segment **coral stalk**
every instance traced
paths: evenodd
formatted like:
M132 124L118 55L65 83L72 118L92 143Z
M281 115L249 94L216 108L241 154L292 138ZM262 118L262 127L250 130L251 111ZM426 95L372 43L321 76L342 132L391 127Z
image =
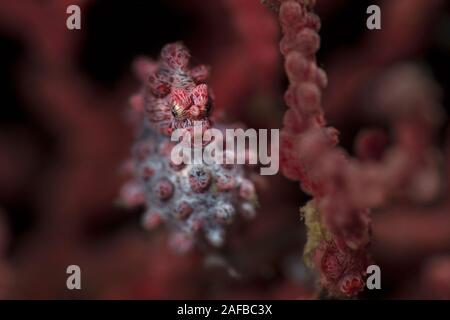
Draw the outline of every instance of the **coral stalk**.
M300 181L303 190L315 197L304 210L308 228L308 243L304 254L308 264L319 272L321 285L331 294L353 296L362 289L367 259L365 252L361 250L369 243L369 219L368 210L364 207L353 206L346 191L346 168L349 163L343 151L335 147L338 141L338 133L336 129L327 127L321 104L322 92L328 83L325 72L317 66L315 55L320 46L318 31L320 27L320 18L311 11L316 1L300 1L270 1L269 6L279 11L279 19L283 35L280 44L280 50L285 59L285 69L290 83L285 95L285 101L289 108L284 117L284 127L281 133L281 159L282 171L287 177Z
M283 173L291 179L300 181L302 190L314 197L303 210L309 230L305 256L308 264L319 272L321 285L333 296L353 296L363 289L365 272L369 260L366 249L369 243L370 218L369 209L384 205L388 199L397 194L399 186L411 183L408 187L417 199L422 199L413 189L421 190L420 184L425 180L410 172L425 162L430 169L424 178L433 186L428 190L438 190L439 180L436 176L436 158L425 143L438 122L439 109L434 102L434 83L421 80L421 72L404 68L393 74L384 87L383 101L378 101L394 124L396 142L388 149L384 147L383 138L378 134L369 134L360 139L361 143L357 147L364 155L384 153L380 161L360 162L349 157L343 149L338 147L338 130L327 125L322 107L322 93L328 83L325 72L317 66L315 55L320 46L319 28L321 19L312 12L315 2L311 0L264 1L277 11L283 35L280 44L280 50L285 59L285 69L290 83L285 95L285 101L289 108L284 117L284 126L281 133L281 164ZM406 105L401 103L399 95L404 96L405 87L422 88L425 95ZM435 191L424 197L429 200L437 196ZM398 85L408 80L404 86ZM415 177L422 182L415 182Z

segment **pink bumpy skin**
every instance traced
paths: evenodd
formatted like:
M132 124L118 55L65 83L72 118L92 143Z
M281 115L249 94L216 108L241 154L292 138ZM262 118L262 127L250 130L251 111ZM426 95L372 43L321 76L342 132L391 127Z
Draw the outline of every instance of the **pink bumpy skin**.
M133 156L131 168L132 178L122 189L122 202L130 206L143 205L147 208L142 220L144 228L152 229L165 222L171 231L170 244L179 252L187 251L196 243L205 239L214 246L221 246L225 240L225 227L234 221L238 213L248 219L255 215L257 201L255 188L252 182L246 178L246 168L242 165L222 165L218 163L184 164L176 165L171 161L170 156L174 143L170 141L170 133L175 129L181 128L191 131L194 121L201 121L204 131L211 126L209 115L212 104L212 93L205 82L208 77L208 68L202 65L189 69L189 52L182 43L173 43L165 46L162 50L159 61L155 62L148 59L138 59L135 64L136 72L143 83L142 91L131 98L132 117L137 127L137 140L133 148ZM203 145L192 148L205 148Z
M206 83L209 73L208 68L202 65L193 68L189 68L189 64L190 54L186 47L180 43L174 43L165 46L162 50L159 61L157 63L149 61L147 69L139 72L147 73L147 80L142 94L143 100L143 107L146 115L152 128L162 134L169 135L173 129L180 128L187 128L191 127L194 121L201 121L206 129L210 126L208 116L212 106L212 95ZM145 68L145 64L141 61L140 69Z

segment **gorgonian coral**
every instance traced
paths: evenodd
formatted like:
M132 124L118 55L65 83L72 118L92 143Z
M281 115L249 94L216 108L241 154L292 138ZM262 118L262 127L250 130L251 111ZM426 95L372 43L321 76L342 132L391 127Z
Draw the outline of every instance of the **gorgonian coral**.
M171 227L172 233L171 242L178 251L187 251L194 243L199 230L203 230L207 240L216 247L224 243L224 227L233 221L238 212L247 217L253 217L255 213L256 195L253 183L247 179L244 167L240 165L226 164L210 161L176 164L171 160L171 151L175 144L170 138L170 134L176 129L183 129L190 133L195 133L194 125L201 125L202 132L212 126L209 116L213 102L213 95L206 83L208 76L208 68L202 65L190 68L189 64L190 54L186 47L180 43L167 44L162 50L160 58L157 62L142 58L136 62L137 72L144 84L140 93L132 97L133 116L139 128L137 141L133 149L133 160L130 168L134 177L122 188L122 198L129 206L145 203L147 210L143 217L143 225L147 228L153 228L163 221ZM199 146L194 144L192 153L202 152L205 144ZM224 157L232 157L232 151L226 151ZM209 143L222 143L216 140Z
M285 68L290 84L284 98L289 108L284 117L284 127L281 133L281 151L280 160L283 172L287 177L300 181L303 190L315 197L308 205L308 221L316 220L316 223L307 223L309 240L305 253L309 265L315 268L320 274L321 285L334 295L354 295L363 288L367 257L365 251L360 251L369 243L369 212L365 206L354 206L350 201L346 187L347 173L344 169L350 164L342 150L335 147L338 142L338 133L336 129L327 126L321 105L322 90L326 87L327 81L325 72L317 66L315 55L320 46L318 31L320 27L320 18L311 11L316 1L272 1L268 4L279 11L279 18L283 34L279 49L285 58Z
M317 66L315 55L320 46L319 28L321 19L312 12L315 0L274 0L264 2L278 13L283 35L280 44L280 50L285 59L285 69L290 83L285 95L285 101L289 108L284 117L284 126L281 133L281 152L280 159L283 173L289 178L300 181L302 190L314 197L302 210L308 229L308 240L305 250L306 263L318 272L321 285L333 296L353 296L363 289L365 273L369 260L368 253L370 222L369 209L384 205L389 199L399 195L399 188L416 199L434 199L439 183L436 154L427 145L439 118L439 106L434 98L435 84L431 81L421 81L428 78L409 66L392 72L381 87L384 93L378 95L380 101L374 100L392 123L395 142L388 148L382 131L365 131L358 137L357 152L368 161L359 161L348 156L344 150L338 147L338 130L327 125L322 108L322 93L328 83L325 72ZM413 92L414 98L405 100L405 91ZM425 166L430 170L414 170ZM422 190L428 190L431 194L423 194Z

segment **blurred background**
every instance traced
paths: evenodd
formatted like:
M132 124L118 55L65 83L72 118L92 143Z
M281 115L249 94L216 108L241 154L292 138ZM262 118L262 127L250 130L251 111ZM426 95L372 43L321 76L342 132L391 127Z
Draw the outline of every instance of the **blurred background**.
M129 154L133 138L133 128L127 116L128 99L140 86L131 69L134 58L142 56L155 57L165 43L181 40L190 48L194 63L206 63L212 67L211 85L216 95L215 117L223 121L238 121L254 128L281 128L284 111L283 93L287 85L278 48L280 33L275 14L255 0L192 0L112 1L0 0L0 252L0 297L25 299L60 298L113 299L220 298L317 299L314 275L305 268L301 256L306 234L298 210L308 199L297 183L289 181L280 174L259 180L260 211L252 222L231 226L227 247L215 252L194 251L184 255L176 254L167 246L165 228L149 233L140 228L141 208L131 210L118 206L116 200L124 178L119 169ZM372 259L381 267L382 290L366 291L362 297L371 299L422 298L450 299L450 205L449 201L450 135L447 115L450 108L450 3L444 0L386 0L382 1L318 0L316 13L322 18L322 43L317 63L328 72L329 81L323 104L329 123L341 131L341 144L352 156L363 157L356 144L370 128L383 131L389 145L390 115L396 108L388 102L401 100L402 111L417 100L429 105L435 126L430 134L429 151L437 161L431 166L410 173L419 179L417 192L397 197L388 206L373 211ZM80 265L82 272L82 290L66 290L66 267L72 264ZM381 6L382 30L366 29L366 9L371 3ZM81 5L81 30L67 30L66 9L69 4Z

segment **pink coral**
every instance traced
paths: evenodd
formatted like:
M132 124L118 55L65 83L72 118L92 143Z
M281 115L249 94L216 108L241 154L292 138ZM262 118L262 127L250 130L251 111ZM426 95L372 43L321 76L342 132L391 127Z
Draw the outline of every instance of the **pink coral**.
M360 138L357 146L361 158L382 159L378 162L361 163L348 157L344 150L337 147L338 133L336 129L327 126L321 105L322 91L327 84L326 75L316 64L315 54L319 48L320 39L317 33L320 27L320 19L311 11L315 1L298 0L270 1L271 6L279 7L279 18L283 33L279 51L285 56L285 67L290 83L284 99L289 108L285 115L281 136L282 152L281 157L283 173L288 177L300 181L303 190L314 197L313 205L319 216L319 220L337 246L356 267L351 270L344 270L342 277L346 279L339 287L342 293L353 295L359 291L367 260L364 249L369 241L369 208L381 206L398 193L398 187L409 183L408 191L414 193L414 198L429 201L437 196L439 181L437 175L436 156L426 148L431 131L438 123L439 105L435 101L435 85L415 69L407 67L392 71L382 82L380 101L374 100L392 120L395 132L395 144L386 150L387 139L380 133L373 133ZM336 283L326 280L321 283L331 294L337 294ZM420 163L429 167L429 171L419 171L426 176L410 174ZM314 266L324 279L328 279L327 272L319 262ZM411 101L405 100L406 92L412 92Z
M163 48L158 62L138 60L136 64L138 76L143 80L143 91L131 99L133 109L139 130L134 152L133 178L122 188L123 200L131 206L142 203L148 207L143 219L143 226L150 229L157 226L164 220L172 230L171 244L179 251L185 251L191 248L195 242L202 238L197 236L199 230L203 230L207 240L215 246L221 246L225 240L224 226L234 221L238 212L248 218L254 216L256 201L256 193L253 183L245 178L246 172L241 165L224 165L212 162L174 164L170 156L174 143L170 141L169 134L175 129L182 129L192 133L194 121L200 122L204 131L212 125L209 119L213 97L212 93L205 82L208 77L208 68L204 66L190 68L189 63L190 54L186 47L180 43L172 43ZM204 145L194 146L194 152L203 151ZM143 107L138 107L141 102Z

